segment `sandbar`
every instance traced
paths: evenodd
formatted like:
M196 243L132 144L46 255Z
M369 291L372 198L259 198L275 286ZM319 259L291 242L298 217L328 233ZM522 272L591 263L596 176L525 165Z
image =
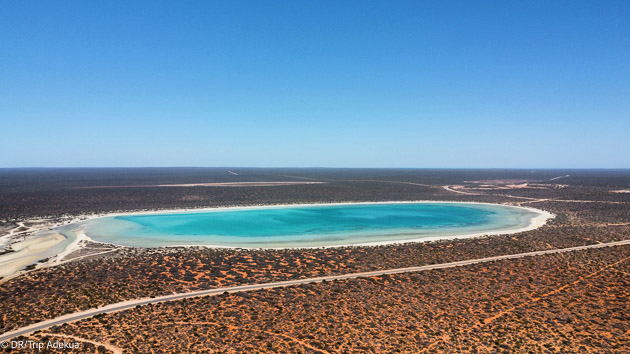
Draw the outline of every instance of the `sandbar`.
M0 277L6 277L14 274L23 268L42 259L55 255L54 248L60 245L67 240L65 236L59 233L51 234L27 238L24 240L11 244L10 249L14 251L0 256Z

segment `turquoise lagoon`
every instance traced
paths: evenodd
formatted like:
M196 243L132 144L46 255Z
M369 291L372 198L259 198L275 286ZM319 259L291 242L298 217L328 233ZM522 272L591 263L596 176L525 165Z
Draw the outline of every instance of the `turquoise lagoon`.
M139 247L153 247L183 245L203 245L223 247L260 248L314 247L429 240L466 235L506 233L529 227L533 219L542 216L537 210L491 204L460 203L409 203L340 204L267 207L228 208L181 212L130 214L97 218L84 222L79 225L89 237L96 241Z

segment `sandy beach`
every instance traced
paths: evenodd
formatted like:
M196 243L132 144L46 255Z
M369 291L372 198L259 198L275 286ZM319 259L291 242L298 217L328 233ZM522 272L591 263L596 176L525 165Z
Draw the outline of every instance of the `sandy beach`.
M85 241L101 243L90 238L78 224L75 233L68 245L60 251L52 254L49 251L66 240L68 236L61 233L44 236L38 236L42 231L50 229L54 230L62 226L66 227L93 219L126 215L193 213L284 208L291 207L311 207L337 205L403 204L430 203L445 203L462 204L462 202L417 200L419 201L360 202L282 204L227 207L217 207L186 209L152 210L133 212L118 212L75 216L71 220L55 225L47 225L38 231L34 229L34 234L21 241L13 242L9 247L16 251L0 256L0 277L8 277L16 275L23 268L45 258L50 258L41 266L50 266L60 263L64 257L81 247L81 241ZM307 246L298 248L325 248L355 246L373 246L414 242L424 242L447 239L468 238L483 236L510 234L532 230L543 226L554 214L538 209L528 207L480 202L464 202L464 204L499 205L506 207L521 209L538 214L531 218L529 224L523 227L511 229L495 230L446 236L442 235L408 239L325 246ZM169 245L168 247L196 247L258 249L259 248L235 247L220 245ZM275 247L269 249L284 249L288 247Z
M0 256L0 277L7 277L14 274L26 266L46 257L54 256L54 254L49 254L50 250L66 241L66 237L59 233L43 236L34 236L21 241L15 242L9 248L14 251Z
M84 221L100 218L120 216L139 215L153 215L187 213L199 213L229 211L272 209L292 207L307 207L353 205L403 204L434 203L457 204L490 205L499 205L512 208L526 210L537 215L530 220L529 224L523 227L462 234L449 236L441 235L430 237L424 237L400 240L381 241L361 243L326 246L304 246L298 248L323 248L357 246L373 246L414 242L423 242L447 239L467 238L518 233L535 229L541 227L550 219L556 217L553 213L535 208L505 204L476 202L440 201L424 200L418 200L414 201L395 201L373 202L351 202L329 203L307 203L285 204L215 207L188 209L151 210L135 212L118 212L108 213L86 216L82 216L79 220ZM169 245L163 247L199 247L222 248L257 249L259 247L236 247L221 245L191 245L184 244L180 245ZM81 234L84 239L94 242L99 242L92 239L81 230L77 230L77 234ZM284 249L292 247L271 247L267 249Z

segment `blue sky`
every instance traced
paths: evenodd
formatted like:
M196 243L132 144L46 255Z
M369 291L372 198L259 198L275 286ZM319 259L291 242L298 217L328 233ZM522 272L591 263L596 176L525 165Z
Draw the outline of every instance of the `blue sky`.
M603 1L189 1L0 1L0 167L125 166L276 166L383 167L630 168L630 1Z

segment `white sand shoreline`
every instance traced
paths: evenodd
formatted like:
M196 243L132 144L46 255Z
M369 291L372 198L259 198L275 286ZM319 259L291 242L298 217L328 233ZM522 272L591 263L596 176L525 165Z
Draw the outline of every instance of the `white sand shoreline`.
M8 253L0 256L0 277L4 278L12 275L31 264L33 264L44 258L55 257L50 252L55 247L60 245L66 240L66 236L59 233L52 233L47 235L39 235L16 242L12 243L10 247L13 252Z
M266 249L280 250L285 249L306 249L363 246L376 246L420 242L427 242L439 240L472 238L474 237L513 234L532 230L545 225L548 220L554 218L555 214L536 208L504 204L482 202L418 200L412 201L396 201L362 202L315 203L269 204L245 206L214 207L185 209L150 210L131 212L115 212L89 216L79 222L100 218L137 215L157 215L187 213L195 213L248 210L270 209L294 207L313 207L324 206L357 205L400 204L419 204L423 203L432 204L464 204L498 206L527 210L538 215L530 219L528 226L512 229L504 229L470 233L458 235L442 235L399 240L377 241L360 243L333 245L282 247L252 247L199 244L168 245L148 248L159 248L166 247L170 248L195 247L253 250ZM94 240L82 230L80 230L84 239L94 242L126 247L128 246Z
M82 229L81 224L94 219L119 216L159 214L196 213L283 208L294 207L307 207L353 205L402 204L412 204L429 203L442 204L446 203L455 204L463 204L499 206L521 209L537 214L535 217L531 218L528 225L514 229L504 229L453 235L427 236L416 238L334 245L304 246L290 247L249 247L203 244L193 245L189 244L181 245L169 245L149 248L169 248L192 247L235 249L251 250L268 249L276 250L289 249L305 249L347 247L376 246L454 239L460 239L487 236L512 234L532 230L542 226L555 215L549 212L535 208L504 204L480 202L472 202L429 200L414 200L410 201L353 202L322 203L268 204L241 206L171 209L163 210L150 210L126 212L117 212L71 216L72 220L52 225L48 224L32 230L33 234L22 241L14 241L9 248L20 242L41 237L40 232L55 232L68 238L67 232L59 231L60 227L69 228L76 224L74 239L62 250L55 255L50 257L49 261L38 265L41 266L50 266L60 263L63 257L82 247L81 241L86 241L117 246L130 247L128 246L94 240ZM18 275L27 264L17 269L11 274L5 274L5 279ZM36 254L26 254L19 258L32 257ZM33 258L32 264L41 260Z
M295 207L310 207L327 206L350 205L364 205L387 204L416 204L425 203L429 204L433 203L438 204L473 204L497 206L509 207L528 210L535 213L542 213L553 214L543 210L530 207L526 207L509 204L503 204L483 202L465 201L422 200L412 200L410 201L389 201L367 202L350 202L318 203L303 203L281 204L262 204L243 206L227 206L196 208L168 209L161 209L137 211L125 212L116 212L96 214L82 215L76 216L75 220L80 218L80 221L86 221L91 219L118 216L142 215L147 214L174 214L186 212L187 213L198 213L218 211L231 211L246 210L269 209Z

